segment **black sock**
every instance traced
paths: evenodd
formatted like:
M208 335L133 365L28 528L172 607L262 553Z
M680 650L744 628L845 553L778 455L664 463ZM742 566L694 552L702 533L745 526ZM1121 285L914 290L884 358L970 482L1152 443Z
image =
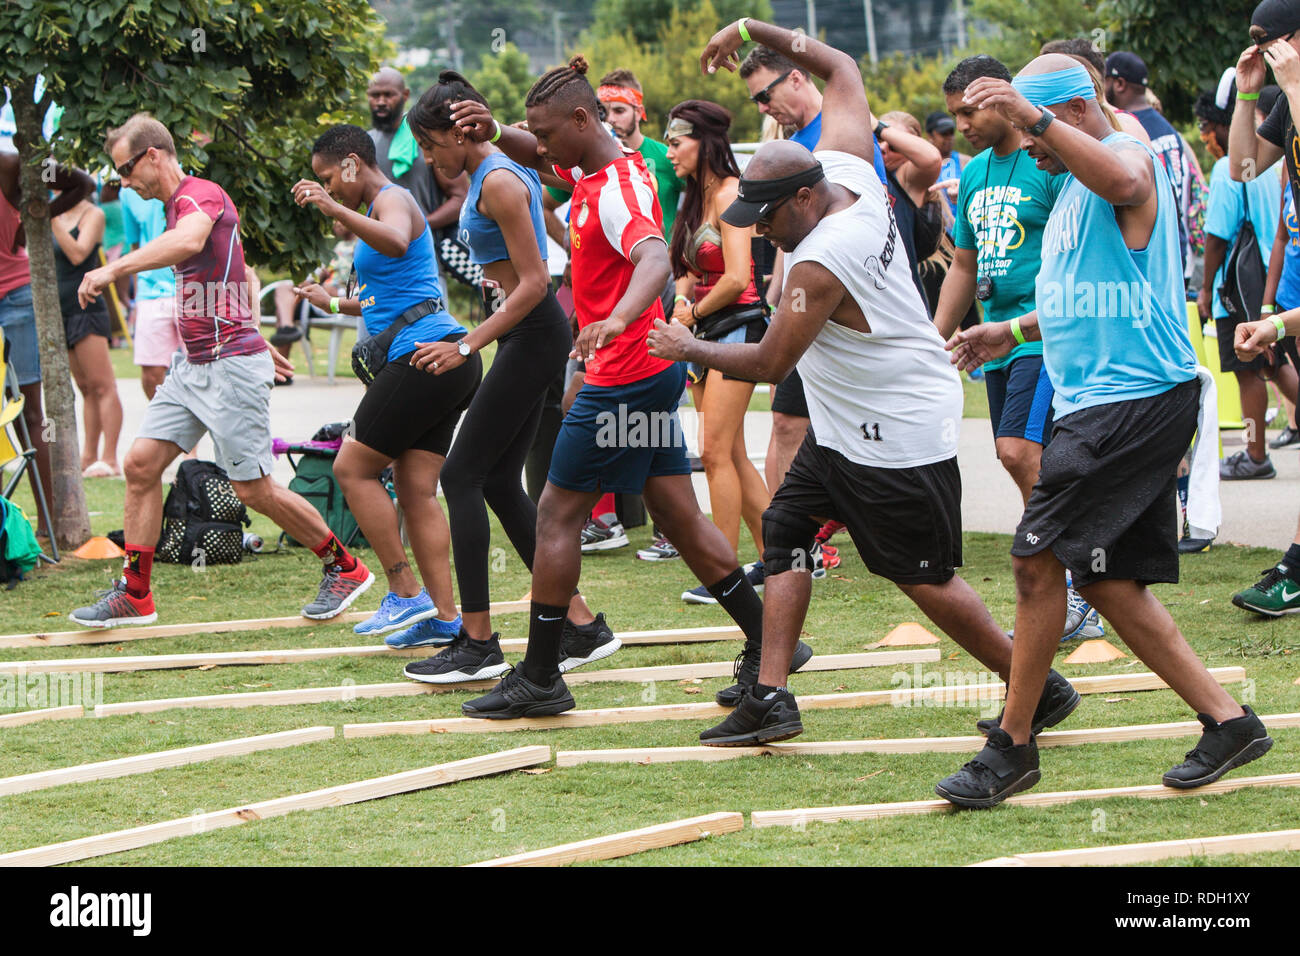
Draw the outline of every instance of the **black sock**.
M567 605L553 606L531 600L530 611L528 643L522 667L525 676L534 683L546 686L552 684L558 672L560 647L567 609Z
M758 700L762 700L770 695L775 693L783 688L764 685L760 683L756 683L753 689L753 696Z
M1285 554L1281 563L1286 567L1288 576L1300 583L1300 544L1292 543Z
M742 569L738 567L723 579L705 587L708 591L742 630L748 641L752 641L761 647L763 619L763 607L762 602L754 588L746 578Z

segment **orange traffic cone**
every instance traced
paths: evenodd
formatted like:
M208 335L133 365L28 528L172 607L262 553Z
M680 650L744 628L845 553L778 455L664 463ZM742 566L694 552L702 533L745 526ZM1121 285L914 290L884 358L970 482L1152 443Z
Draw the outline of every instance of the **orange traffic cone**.
M96 536L89 539L72 553L77 557L85 559L119 559L124 557L124 551L106 537Z
M1128 657L1124 653L1104 639L1084 640L1076 650L1064 659L1064 663L1074 664L1095 663Z
M939 643L939 638L915 622L905 622L892 629L885 638L868 647L921 645Z

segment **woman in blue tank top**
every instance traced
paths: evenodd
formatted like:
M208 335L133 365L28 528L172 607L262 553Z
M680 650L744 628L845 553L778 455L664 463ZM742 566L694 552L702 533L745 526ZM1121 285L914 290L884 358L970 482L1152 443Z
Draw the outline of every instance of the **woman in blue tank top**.
M468 171L471 185L460 215L460 237L470 248L473 262L483 267L485 320L465 337L459 349L451 343L422 340L412 362L438 376L451 375L482 348L497 343L491 367L470 405L440 478L448 506L464 622L460 636L447 652L404 669L405 676L431 683L451 683L496 677L508 670L491 623L488 578L490 547L488 509L490 505L522 561L531 571L536 543L537 507L524 490L520 476L539 426L547 386L560 376L572 346L570 323L551 292L538 172L514 163L492 144L472 142L451 121L451 104L467 99L487 104L462 75L446 70L407 115L408 122L429 163L451 179ZM562 670L610 655L620 645L602 619L595 617L577 594L569 606L562 647Z
M411 362L418 343L441 343L454 352L466 331L446 312L429 225L408 191L391 183L377 167L374 144L365 131L350 124L330 128L314 144L310 163L319 181L301 180L292 189L299 205L311 204L358 236L354 258L355 295L350 281L346 298L331 297L316 283L295 288L295 293L320 308L362 317L372 337L397 326L384 364L368 387L354 415L354 440L345 440L333 466L349 507L386 571L389 590L375 615L355 627L357 633L372 635L398 631L385 639L392 646L408 646L405 635L418 628L424 644L450 643L461 630L452 588L447 523L436 497L437 484L457 424L481 380L481 361L473 351L445 375L434 375ZM414 558L427 588L421 586L409 565L393 503L378 476L391 464Z

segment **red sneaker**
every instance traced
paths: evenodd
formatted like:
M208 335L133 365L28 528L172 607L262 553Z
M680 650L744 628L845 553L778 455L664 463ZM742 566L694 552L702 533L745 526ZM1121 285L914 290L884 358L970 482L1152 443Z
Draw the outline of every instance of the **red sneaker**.
M157 616L151 592L140 598L133 597L126 589L125 580L118 579L110 589L98 593L98 599L95 604L75 610L68 616L75 622L89 628L108 628L124 625L143 625L156 622Z
M321 620L333 618L342 612L370 587L374 580L374 576L360 559L354 556L356 563L353 571L343 572L338 565L325 567L316 598L301 610L304 617Z

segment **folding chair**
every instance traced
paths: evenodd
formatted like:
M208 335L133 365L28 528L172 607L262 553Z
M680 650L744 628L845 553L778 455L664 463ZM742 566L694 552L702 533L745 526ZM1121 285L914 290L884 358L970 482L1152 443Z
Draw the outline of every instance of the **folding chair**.
M5 499L10 499L24 474L29 472L35 489L39 513L44 515L51 533L50 545L54 557L42 553L40 557L53 565L60 561L58 547L53 534L53 523L45 492L35 460L36 456L23 415L25 400L18 386L16 375L8 362L10 345L0 327L0 359L3 363L3 381L0 385L0 478L4 483L0 491ZM19 465L11 476L4 478L4 469L15 462ZM15 442L15 432L20 439Z

